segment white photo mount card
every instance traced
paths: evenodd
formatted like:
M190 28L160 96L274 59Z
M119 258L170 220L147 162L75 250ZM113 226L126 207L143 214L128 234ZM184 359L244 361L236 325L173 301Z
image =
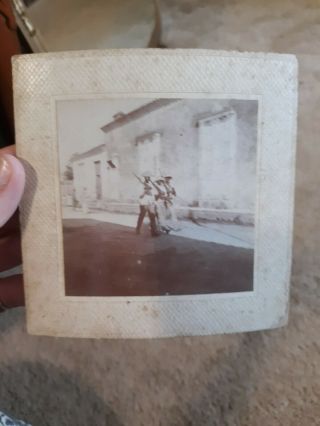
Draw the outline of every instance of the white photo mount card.
M39 335L102 338L145 338L239 332L279 327L287 323L291 259L297 103L297 61L293 55L230 52L203 50L132 50L87 51L17 56L13 61L17 153L26 166L27 184L21 207L22 240L28 332Z

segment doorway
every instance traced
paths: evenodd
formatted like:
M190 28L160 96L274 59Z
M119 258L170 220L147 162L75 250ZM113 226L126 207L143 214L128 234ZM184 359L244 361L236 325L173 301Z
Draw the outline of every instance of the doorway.
M96 191L96 198L97 200L101 200L102 196L102 188L101 169L101 161L96 161L94 162L95 168L95 173Z

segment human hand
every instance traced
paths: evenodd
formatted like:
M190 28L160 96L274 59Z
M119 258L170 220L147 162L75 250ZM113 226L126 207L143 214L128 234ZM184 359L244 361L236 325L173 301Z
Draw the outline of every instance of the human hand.
M0 150L0 311L5 308L9 308L24 305L24 297L22 279L22 275L16 275L4 277L2 272L21 264L20 229L17 208L23 193L25 181L25 175L23 167L20 161L14 156L15 152L15 147L11 146Z

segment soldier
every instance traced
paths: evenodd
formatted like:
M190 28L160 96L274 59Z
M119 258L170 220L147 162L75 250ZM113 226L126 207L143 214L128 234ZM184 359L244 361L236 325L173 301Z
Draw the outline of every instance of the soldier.
M170 220L170 225L172 229L177 230L178 230L177 221L178 223L175 208L175 199L177 195L176 191L172 184L172 176L165 176L164 179L164 187L166 190L166 200L165 205L167 212L167 216L169 216Z
M167 193L166 189L164 185L164 179L161 178L156 180L154 184L153 184L157 191L157 193L155 197L156 201L156 207L158 226L159 230L163 232L169 233L171 229L168 225L167 220L167 206L166 208L167 200Z
M156 198L157 202L157 213L159 221L159 226L161 231L168 233L172 230L178 230L177 221L176 215L174 207L174 198L176 197L176 193L175 188L171 185L172 176L166 176L155 181L154 185L157 190L157 194Z
M164 185L166 189L168 198L171 200L169 201L173 201L177 194L176 193L175 189L172 185L171 183L172 181L172 176L165 176L164 179Z
M152 193L152 186L145 183L143 192L139 198L139 208L140 210L137 223L136 230L136 234L140 234L141 227L145 216L147 213L149 218L151 235L154 237L159 236L159 233L157 229L156 216L157 215L156 208L156 204L155 197Z

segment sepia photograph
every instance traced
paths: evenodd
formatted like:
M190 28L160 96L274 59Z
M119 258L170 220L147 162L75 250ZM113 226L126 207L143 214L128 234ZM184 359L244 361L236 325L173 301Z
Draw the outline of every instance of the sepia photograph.
M62 100L56 103L63 226L65 292L66 296L159 296L241 292L253 290L256 171L258 100L201 98L169 99L114 98L108 99Z

